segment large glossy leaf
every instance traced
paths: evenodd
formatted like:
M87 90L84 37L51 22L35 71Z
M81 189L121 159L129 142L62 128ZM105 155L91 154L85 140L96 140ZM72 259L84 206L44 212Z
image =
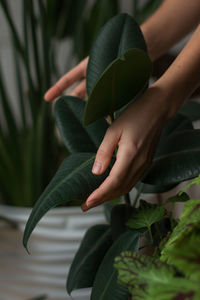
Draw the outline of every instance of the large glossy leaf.
M135 22L133 18L126 14L119 14L108 21L101 30L98 36L93 44L93 46L90 52L90 57L87 70L87 91L89 96L95 84L99 79L102 74L109 65L117 58L122 56L128 49L133 48L137 48L146 51L146 45L141 31L139 25Z
M82 288L91 287L93 283L96 273L101 262L105 254L112 244L111 230L109 225L95 225L89 229L84 237L79 249L75 256L70 269L67 280L67 290L69 294L74 290Z
M76 152L96 152L103 138L108 127L108 124L104 118L94 123L89 126L85 127L82 125L85 106L85 101L75 97L69 96L64 96L59 99L56 103L55 108L55 115L58 126L64 143L68 150L73 153Z
M176 133L177 131L181 131L186 130L193 129L193 127L192 123L187 117L182 115L178 113L176 116L168 121L163 130L161 136L161 140L172 134ZM159 148L159 145L158 146Z
M158 152L158 156L159 155L160 149L160 144L163 149L163 143L165 143L166 139L169 135L171 135L180 131L186 130L193 129L193 127L192 123L187 117L182 115L178 113L174 118L169 121L168 121L163 130L158 144L156 153L155 154L155 158ZM144 184L143 182L142 193L162 193L170 190L174 188L177 184L163 185L156 185Z
M163 186L176 184L185 180L191 179L197 176L200 172L200 130L188 130L179 132L168 137L166 140L159 144L159 148L157 151L156 156L151 167L145 175L142 180L145 184L146 183L153 185L159 185Z
M137 251L138 249L139 232L135 231L129 231L122 234L120 238L116 240L106 254L98 270L94 283L92 291L91 300L124 300L128 299L128 289L122 286L117 283L117 270L113 266L115 257L119 255L123 251L128 250Z
M118 204L120 205L116 205L112 208L111 215L111 225L113 241L119 238L121 234L123 234L127 229L126 223L133 213L134 209L133 207L127 204Z
M200 103L193 101L188 101L180 108L179 113L185 116L192 121L200 120Z
M25 247L29 238L31 233L39 221L44 215L47 212L52 208L56 206L64 203L71 202L75 200L84 201L89 194L96 188L98 187L108 174L109 170L106 171L105 174L98 176L93 175L91 171L94 161L95 155L90 153L79 153L77 154L73 154L67 157L63 162L59 169L55 175L52 180L44 191L35 205L33 209L26 225L23 242Z
M97 82L92 90L87 103L84 118L84 124L87 125L101 118L113 113L128 103L136 97L145 86L147 86L149 77L151 73L152 68L152 64L149 57L143 50L137 49L130 49L123 54L123 55L112 62L103 73Z

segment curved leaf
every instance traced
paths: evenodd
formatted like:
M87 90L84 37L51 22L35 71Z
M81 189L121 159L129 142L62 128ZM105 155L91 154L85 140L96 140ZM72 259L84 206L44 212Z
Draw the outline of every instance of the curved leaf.
M113 113L132 100L141 92L148 83L148 80L152 70L152 63L150 59L146 53L142 50L138 49L130 49L123 54L123 55L112 62L103 73L97 82L92 90L87 103L84 118L84 124L87 125L101 118Z
M128 250L137 251L138 249L138 245L139 237L140 233L136 231L127 231L117 240L113 244L106 254L98 270L94 283L92 291L91 300L123 300L128 299L129 292L127 288L122 286L117 283L117 270L115 270L113 265L115 257L121 254L122 251Z
M159 144L159 148L157 151L156 156L151 167L142 179L142 182L147 183L153 185L159 185L163 186L176 184L183 181L194 178L199 175L200 171L200 130L188 130L186 131L179 132L168 137L164 142Z
M113 240L115 240L119 238L128 228L127 229L126 223L133 213L134 209L133 207L127 204L120 204L113 207L111 213L111 227Z
M78 251L75 256L70 269L67 280L67 290L69 294L74 290L82 288L91 287L97 271L100 264L105 254L112 244L111 230L109 225L95 225L89 229L85 235Z
M93 163L94 163L95 155L90 153L80 153L76 154L72 154L65 159L57 172L47 187L44 191L35 205L32 211L25 228L23 241L25 248L31 233L41 218L52 208L58 205L76 200L84 201L89 194L96 188L98 187L108 174L109 170L106 171L105 174L98 176L93 175L91 171Z
M96 152L103 138L108 127L108 123L103 119L100 120L87 127L83 127L82 123L85 106L85 101L75 97L69 96L63 96L56 102L55 107L55 113L56 121L62 137L64 143L67 148L71 153L78 152Z
M179 113L185 116L192 121L195 121L200 119L200 103L193 101L188 101L180 108Z
M123 55L128 49L133 48L137 48L146 51L146 45L141 31L139 26L132 17L126 14L119 14L108 21L102 28L95 41L91 50L90 55L87 71L87 92L89 96L95 84L98 80L107 67L117 58Z
M168 121L163 130L161 136L161 140L172 134L173 134L178 131L189 130L189 129L193 129L193 127L192 123L187 117L182 115L178 113L178 114L175 115L175 117Z

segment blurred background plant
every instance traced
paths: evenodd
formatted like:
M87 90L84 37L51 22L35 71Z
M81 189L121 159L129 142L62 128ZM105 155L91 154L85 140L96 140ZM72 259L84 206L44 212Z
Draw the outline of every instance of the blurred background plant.
M64 71L70 68L73 60L78 61L88 55L92 43L100 27L110 18L119 12L121 1L117 0L112 1L66 0L48 0L44 1L22 0L17 0L22 10L22 28L16 28L16 16L12 11L12 1L0 0L0 7L3 12L10 31L10 37L12 42L13 62L13 72L17 89L17 95L10 91L9 83L5 78L6 69L2 67L2 61L0 61L0 109L1 113L0 128L0 185L1 197L6 204L20 206L32 206L52 177L63 156L64 150L56 135L54 119L52 113L52 105L43 102L43 94L57 78L62 75ZM156 0L144 1L143 5L136 0L131 2L135 18L141 22L158 7L161 1ZM59 48L62 41L68 39L66 53L59 64ZM16 113L13 108L14 101L19 109L19 116L16 117Z

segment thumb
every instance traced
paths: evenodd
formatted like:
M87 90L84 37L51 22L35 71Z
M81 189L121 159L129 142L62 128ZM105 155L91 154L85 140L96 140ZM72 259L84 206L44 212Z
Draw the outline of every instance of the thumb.
M96 175L99 175L105 172L105 171L109 165L114 151L118 144L120 137L120 133L115 129L111 125L108 129L100 146L97 152L94 164L93 163L92 173Z

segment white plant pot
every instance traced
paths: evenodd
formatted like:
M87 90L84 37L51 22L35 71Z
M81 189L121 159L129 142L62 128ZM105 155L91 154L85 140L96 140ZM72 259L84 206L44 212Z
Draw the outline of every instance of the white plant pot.
M79 207L61 207L53 209L43 217L32 234L28 245L31 255L27 253L22 244L23 231L31 210L27 208L11 207L13 206L0 205L0 216L17 223L17 229L5 222L1 222L0 233L0 300L27 300L42 295L46 295L48 300L73 300L90 300L90 290L86 289L73 292L71 298L66 291L66 280L68 271L74 256L87 229L95 224L106 223L102 207L98 207L87 212L83 213Z

